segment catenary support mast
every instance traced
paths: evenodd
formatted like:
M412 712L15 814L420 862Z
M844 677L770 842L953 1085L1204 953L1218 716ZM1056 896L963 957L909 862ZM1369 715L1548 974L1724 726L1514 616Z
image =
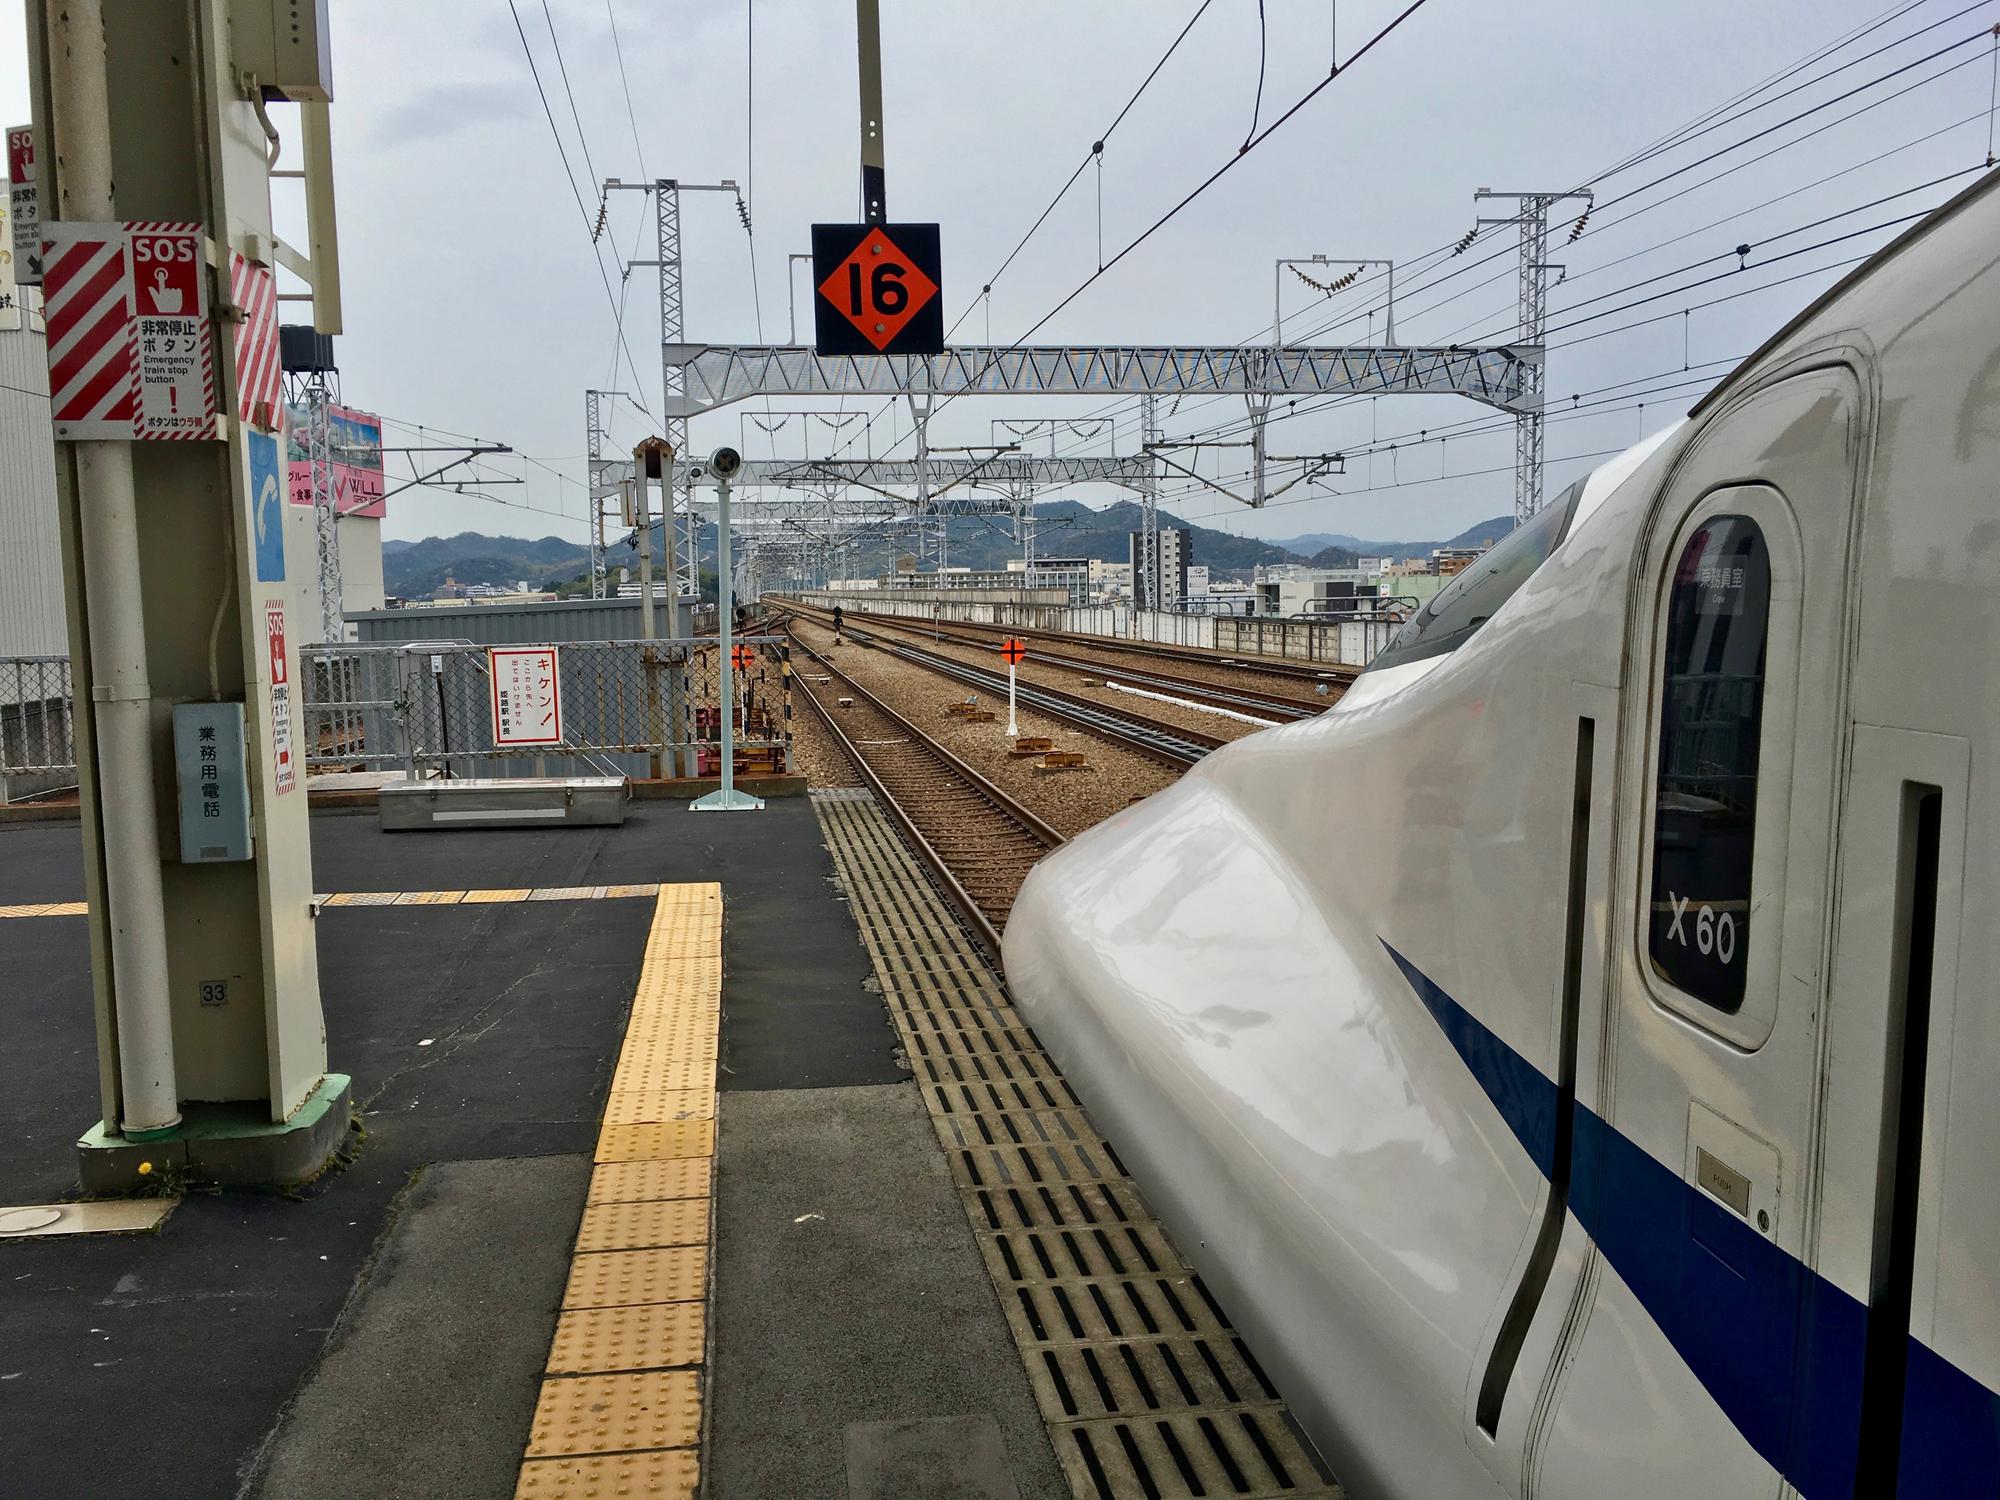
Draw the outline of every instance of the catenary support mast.
M1592 199L1589 190L1548 193L1497 192L1483 188L1475 193L1475 201L1502 198L1515 200L1517 212L1511 217L1478 218L1479 226L1515 224L1519 233L1518 301L1519 309L1517 336L1523 344L1541 347L1546 310L1548 217L1551 206L1567 199ZM1515 517L1517 526L1533 516L1542 503L1543 465L1543 391L1546 365L1538 360L1523 371L1523 388L1516 414Z

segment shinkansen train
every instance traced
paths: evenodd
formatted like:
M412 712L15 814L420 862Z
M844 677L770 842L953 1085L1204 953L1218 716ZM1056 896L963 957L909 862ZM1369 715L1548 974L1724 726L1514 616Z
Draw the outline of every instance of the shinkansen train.
M1994 776L2000 753L2000 192L1990 177L1906 233L1806 310L1677 425L1576 484L1452 582L1326 715L1243 739L1047 859L1026 882L1004 937L1017 1002L1355 1497L1706 1500L2000 1495L2000 948Z

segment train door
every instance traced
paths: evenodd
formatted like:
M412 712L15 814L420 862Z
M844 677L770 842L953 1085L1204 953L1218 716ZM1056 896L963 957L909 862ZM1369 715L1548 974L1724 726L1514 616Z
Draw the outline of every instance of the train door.
M1540 1500L1746 1500L1783 1494L1812 1258L1833 841L1845 739L1851 557L1863 397L1845 366L1801 372L1736 401L1705 424L1663 486L1638 544L1628 618L1613 856L1598 1056L1578 1071L1569 1208L1588 1243L1567 1288L1551 1283L1541 1315L1560 1326L1527 1433L1523 1488Z

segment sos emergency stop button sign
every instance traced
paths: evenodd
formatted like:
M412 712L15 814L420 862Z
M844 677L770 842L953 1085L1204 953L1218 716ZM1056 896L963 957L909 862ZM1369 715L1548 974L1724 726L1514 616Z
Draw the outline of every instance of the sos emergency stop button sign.
M815 285L815 349L820 355L937 354L943 352L940 232L937 224L813 225L812 232Z
M207 439L217 436L214 368L201 228L195 223L147 221L100 223L57 221L46 226L44 281L53 415L57 437L65 439Z

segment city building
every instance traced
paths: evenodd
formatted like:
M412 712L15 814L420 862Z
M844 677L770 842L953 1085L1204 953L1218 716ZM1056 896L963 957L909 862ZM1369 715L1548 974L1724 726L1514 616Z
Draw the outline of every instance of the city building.
M1159 561L1158 598L1151 597L1153 581L1145 577L1142 565L1143 535L1138 532L1129 533L1129 559L1133 580L1133 598L1135 607L1143 609L1178 610L1183 608L1188 595L1187 571L1192 561L1192 534L1187 527L1162 527L1159 531Z
M1034 559L1032 564L1016 558L1001 569L946 568L930 572L899 571L882 576L878 586L888 589L955 590L1064 590L1069 604L1079 606L1089 603L1091 594L1090 559L1048 557ZM878 585L842 582L832 587L846 588Z
M1094 559L1089 563L1089 582L1092 599L1096 602L1110 602L1129 598L1132 586L1132 569L1130 564Z

